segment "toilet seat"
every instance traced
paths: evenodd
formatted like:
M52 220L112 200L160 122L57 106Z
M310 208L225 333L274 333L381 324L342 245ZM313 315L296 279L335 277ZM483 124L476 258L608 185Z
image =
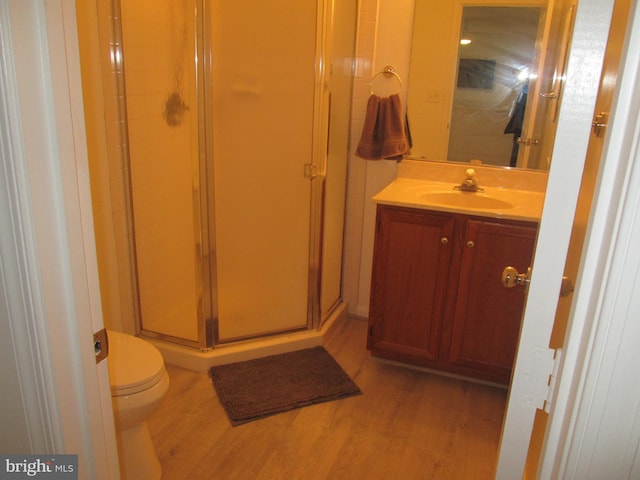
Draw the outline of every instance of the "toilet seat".
M108 357L111 392L112 397L130 395L141 392L159 383L165 373L164 361L158 349L146 341L133 336L109 330L107 332L110 353Z

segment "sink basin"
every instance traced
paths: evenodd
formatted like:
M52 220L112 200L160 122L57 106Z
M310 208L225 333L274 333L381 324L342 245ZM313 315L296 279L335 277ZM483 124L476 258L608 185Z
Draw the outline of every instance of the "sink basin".
M512 204L506 201L492 197L482 193L473 192L447 191L445 192L433 192L422 194L421 199L426 202L430 203L455 207L488 210L501 210L513 208Z

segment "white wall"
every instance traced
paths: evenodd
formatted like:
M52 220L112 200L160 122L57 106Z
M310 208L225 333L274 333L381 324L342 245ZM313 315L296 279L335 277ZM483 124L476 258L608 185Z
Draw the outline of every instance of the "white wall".
M392 65L402 80L401 99L406 102L413 19L414 0L361 0L354 92L352 111L352 130L346 226L344 290L344 297L348 304L348 313L365 318L368 314L375 215L375 206L370 202L370 198L395 178L397 162L389 160L364 160L354 155L361 133L366 105L371 89L370 79L387 65ZM398 88L395 79L389 78L388 82L394 82L387 88ZM376 78L375 88L384 88L380 80Z

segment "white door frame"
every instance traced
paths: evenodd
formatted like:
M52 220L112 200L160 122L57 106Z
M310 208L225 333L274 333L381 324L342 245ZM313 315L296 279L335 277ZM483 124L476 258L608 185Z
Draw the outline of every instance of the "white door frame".
M640 363L640 352L637 347L640 340L640 247L640 5L634 0L630 11L625 50L621 61L616 95L603 151L598 184L581 262L581 270L575 291L560 377L547 427L539 473L540 478L582 479L587 478L640 478L640 459L637 454L640 444L640 391L637 368Z
M30 438L31 451L24 454L66 453L79 455L79 478L118 479L119 474L107 362L96 365L92 334L103 326L94 239L74 0L0 0L2 90L6 101L1 126L4 179L11 183L1 228L3 245L19 246L19 254L12 264L25 292L23 299L11 291L6 297L10 314L9 323L14 327L10 341L20 356L16 359L21 385L31 385L31 389L15 389L23 402L28 422L24 437ZM3 275L3 286L7 285L7 277Z
M574 33L571 46L565 91L559 116L558 129L543 212L535 255L534 265L504 424L497 475L499 479L521 478L525 463L536 409L544 399L536 398L532 384L538 367L537 358L547 350L554 319L585 157L589 141L614 0L579 0ZM607 287L598 276L586 282L579 282L574 293L574 312L567 335L564 364L558 379L558 391L562 394L554 400L544 448L540 478L570 478L549 476L549 471L572 446L565 443L559 431L571 419L573 395L587 377L598 374L584 369L574 361L585 354L582 331L593 318L586 315L593 312L590 297ZM601 236L603 224L592 228L585 241L593 253L606 255L611 247L607 239ZM616 174L619 161L628 161L609 152L604 154L601 173ZM602 208L612 207L611 198L598 198L598 192L593 201ZM623 104L633 95L633 89L628 89L618 96L618 103ZM628 56L623 55L622 64L635 62L634 54L627 52ZM582 276L593 271L583 265ZM606 226L611 227L611 219L607 218ZM617 142L630 141L618 137ZM615 235L615 231L608 230L608 235ZM609 128L614 129L620 120ZM578 318L576 311L584 315ZM624 126L618 128L624 133Z

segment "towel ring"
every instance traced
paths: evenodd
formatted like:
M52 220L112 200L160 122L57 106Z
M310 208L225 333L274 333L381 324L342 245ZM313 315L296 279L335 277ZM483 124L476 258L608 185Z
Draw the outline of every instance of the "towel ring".
M378 77L382 75L388 76L392 76L396 78L399 84L399 88L398 93L400 92L403 86L401 77L399 75L395 70L395 68L391 65L386 65L381 71L377 73L371 78L370 83L370 92L372 96L374 94L373 90L373 86L374 80Z

